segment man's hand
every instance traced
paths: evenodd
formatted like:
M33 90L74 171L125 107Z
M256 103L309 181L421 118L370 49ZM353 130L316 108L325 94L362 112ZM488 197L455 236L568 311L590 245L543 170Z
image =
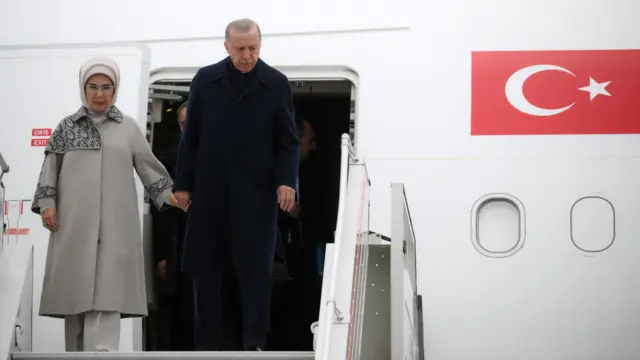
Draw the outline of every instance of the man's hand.
M186 212L188 209L191 203L191 195L189 192L183 191L177 191L172 195L176 198L178 206Z
M283 185L277 188L278 202L281 210L289 212L291 211L295 203L295 190L289 186Z
M166 280L166 259L162 260L157 264L157 269L156 269L158 274L162 280Z
M43 226L52 232L56 232L58 230L57 217L57 213L55 208L48 208L42 212L41 217Z
M299 202L296 201L294 204L293 208L288 212L289 216L295 219L298 219L300 215L300 206Z

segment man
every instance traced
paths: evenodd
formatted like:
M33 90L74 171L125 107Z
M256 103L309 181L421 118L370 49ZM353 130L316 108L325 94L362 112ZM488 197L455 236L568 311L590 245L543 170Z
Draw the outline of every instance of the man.
M306 162L314 151L316 150L315 133L314 129L308 121L303 120L302 125L299 129L298 134L300 141L299 149L300 155L300 162ZM288 212L291 217L298 219L300 212L300 208L299 201L296 201L292 210ZM300 189L296 188L297 200L299 200L299 190ZM299 180L297 180L297 186L299 186Z
M232 21L226 28L224 44L229 56L220 62L200 69L194 78L191 86L184 133L179 148L177 172L174 189L181 205L189 214L184 246L183 269L193 275L196 313L195 346L198 351L218 350L221 342L221 275L226 260L230 258L237 275L242 295L243 331L243 345L245 350L262 351L265 345L269 322L270 288L276 238L277 210L291 211L295 201L295 186L299 160L298 139L295 125L292 93L287 77L259 59L261 44L260 28L254 21L247 19Z
M317 146L315 140L315 131L311 124L308 121L304 120L303 125L299 131L300 143L299 149L300 153L300 161L303 162L307 161L310 157L312 153L316 150Z
M304 246L302 238L300 217L301 213L299 182L299 176L296 180L296 200L292 209L287 212L281 211L279 215L279 226L287 251L287 257L289 259L289 271L296 278L309 277L312 272L309 271L309 267L315 264L315 257L310 263L310 259L301 257L301 251ZM316 149L315 132L311 125L307 120L303 120L298 129L298 134L300 141L299 150L301 163L305 163Z
M187 218L187 214L183 211L178 209L169 209L169 210L155 214L156 224L157 252L160 260L157 264L157 272L160 278L164 281L165 299L168 300L170 336L169 347L172 351L193 351L193 291L191 281L181 270L183 241ZM172 177L175 178L178 148L178 142L168 148L159 158ZM178 124L182 133L186 118L187 102L179 106L176 112Z

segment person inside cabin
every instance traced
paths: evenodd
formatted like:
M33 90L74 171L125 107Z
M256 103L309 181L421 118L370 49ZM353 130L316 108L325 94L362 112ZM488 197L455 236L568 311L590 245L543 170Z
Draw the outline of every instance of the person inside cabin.
M303 240L301 226L301 194L299 190L299 175L296 179L296 200L293 208L289 211L284 211L280 210L278 222L280 233L287 252L287 259L292 259L289 263L289 271L295 278L306 277L310 274L315 274L316 270L312 270L304 267L315 266L315 249L311 250L310 253L314 254L312 258L301 256L303 252L309 252ZM300 141L299 150L301 163L308 161L312 154L316 150L315 131L309 121L303 120L297 128Z
M79 72L79 89L82 105L77 111L64 118L56 127L44 151L45 156L33 198L31 210L42 217L42 225L50 231L49 243L39 312L41 316L65 319L65 347L67 351L118 351L119 346L121 318L142 317L148 315L138 198L134 176L135 170L157 208L179 205L172 191L172 181L166 169L154 156L144 135L136 121L123 113L115 106L121 81L119 69L114 61L104 58L92 58L83 64Z
M313 307L313 301L307 301L309 294L309 284L315 281L317 277L317 271L315 257L315 245L305 242L302 223L303 195L300 191L301 183L298 176L296 183L296 200L293 208L289 211L280 210L278 216L279 239L282 249L282 258L286 259L287 271L293 282L274 282L272 306L271 311L274 320L269 344L271 349L279 351L301 351L308 350L305 346L312 337L308 329L310 324L317 319L318 309ZM309 121L304 120L297 126L300 142L299 149L301 166L309 160L312 154L316 150L315 131Z
M242 301L243 348L248 351L264 351L269 324L271 286L277 227L277 209L291 211L295 202L295 186L299 163L299 144L294 117L293 94L287 77L260 59L261 33L257 23L249 18L232 21L226 28L224 44L229 56L218 63L200 69L192 81L188 103L185 127L179 148L174 190L182 207L188 208L189 216L184 242L183 270L193 276L196 314L195 348L199 351L217 350L221 347L222 315L221 281L226 259L230 258L238 278Z
M167 316L169 338L168 344L158 344L173 351L190 351L194 350L193 339L193 292L191 279L181 270L183 241L187 220L187 213L177 208L154 214L155 249L157 262L156 268L158 275L163 282L163 297L169 310ZM173 179L175 176L179 141L175 142L160 155L159 159L168 171ZM183 102L177 109L176 116L180 132L184 131L184 125L186 118L187 102Z

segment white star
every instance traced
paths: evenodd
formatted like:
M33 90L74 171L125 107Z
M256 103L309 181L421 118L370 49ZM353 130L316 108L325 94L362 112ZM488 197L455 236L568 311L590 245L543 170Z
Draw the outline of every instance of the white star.
M601 94L602 95L611 96L611 94L606 91L605 87L611 83L611 81L609 81L601 83L596 82L593 78L590 78L590 81L589 86L584 86L586 87L579 88L579 90L585 91L590 93L590 101L592 101L596 96Z

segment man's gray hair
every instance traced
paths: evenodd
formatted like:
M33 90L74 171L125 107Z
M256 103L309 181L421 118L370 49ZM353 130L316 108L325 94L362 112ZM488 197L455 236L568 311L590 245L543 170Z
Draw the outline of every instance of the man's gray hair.
M261 38L261 31L259 25L253 20L246 18L242 19L238 19L233 21L228 24L225 30L225 40L228 41L231 30L242 33L250 31L255 25L257 29L260 40Z

